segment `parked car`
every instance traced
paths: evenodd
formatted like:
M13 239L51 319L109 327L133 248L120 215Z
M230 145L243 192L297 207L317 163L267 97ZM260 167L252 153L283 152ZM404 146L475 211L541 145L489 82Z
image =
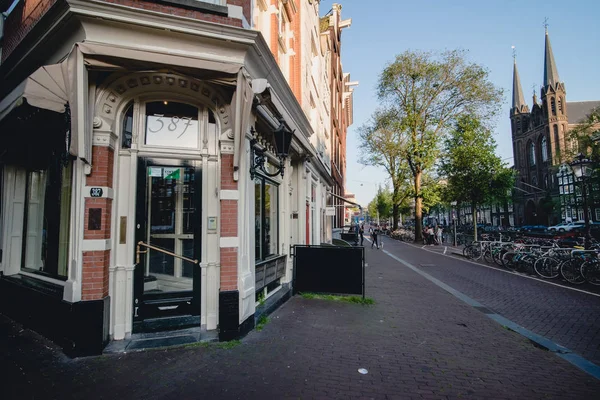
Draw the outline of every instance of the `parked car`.
M524 225L519 228L518 231L523 232L545 232L547 228L546 226L542 225Z
M584 223L579 221L575 221L575 222L562 223L552 226L548 227L548 231L553 232L568 232L574 229L575 228L579 228L584 226Z

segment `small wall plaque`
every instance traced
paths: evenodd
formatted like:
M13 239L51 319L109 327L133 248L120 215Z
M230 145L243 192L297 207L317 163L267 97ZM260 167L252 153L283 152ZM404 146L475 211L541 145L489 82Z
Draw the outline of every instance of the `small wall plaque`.
M216 230L217 228L217 217L208 217L208 222L207 229L210 230Z
M101 230L101 226L102 210L101 208L90 208L89 210L88 225L88 230Z
M98 188L94 187L90 189L90 196L94 198L101 197L102 197L103 193L103 189L102 188Z

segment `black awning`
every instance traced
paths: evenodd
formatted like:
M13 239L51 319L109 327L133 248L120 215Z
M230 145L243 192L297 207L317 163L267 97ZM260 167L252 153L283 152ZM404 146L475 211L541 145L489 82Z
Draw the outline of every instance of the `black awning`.
M23 104L15 109L0 122L0 164L13 165L35 170L46 169L51 162L58 157L64 157L68 152L70 123L68 109L64 114L32 106L24 99Z

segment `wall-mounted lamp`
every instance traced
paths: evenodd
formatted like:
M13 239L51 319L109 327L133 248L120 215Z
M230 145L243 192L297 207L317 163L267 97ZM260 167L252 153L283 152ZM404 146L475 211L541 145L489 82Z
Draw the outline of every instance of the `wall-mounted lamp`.
M284 177L285 161L288 155L294 131L290 131L286 126L283 119L279 119L280 125L273 132L276 154L279 160L279 167L274 173L270 173L265 169L266 155L265 156L266 149L259 144L258 140L254 138L250 141L251 151L251 159L250 174L253 180L257 169L267 176L273 177L279 174ZM252 127L251 131L254 136L255 131Z

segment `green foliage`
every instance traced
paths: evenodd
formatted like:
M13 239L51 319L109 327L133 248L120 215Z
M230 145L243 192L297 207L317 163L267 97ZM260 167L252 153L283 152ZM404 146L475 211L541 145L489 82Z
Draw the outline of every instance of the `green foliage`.
M581 123L569 132L569 137L572 143L578 146L571 146L565 156L566 161L574 159L577 153L581 152L588 156L596 163L600 163L600 106L591 111Z
M261 316L258 321L255 329L258 331L262 331L262 330L269 321L268 317L265 315L261 315Z
M494 152L496 145L491 133L478 119L472 116L462 116L458 120L452 133L445 141L445 153L441 160L440 170L446 177L447 181L446 196L459 202L469 202L474 211L480 205L494 201L501 201L509 196L514 180L514 175L512 170L504 166L501 160Z
M368 140L362 140L364 159L371 160L385 159L383 154L392 155L403 164L403 168L408 171L412 179L416 225L415 240L422 240L422 210L425 197L426 186L423 185L424 175L432 170L440 154L440 144L455 121L463 115L473 115L483 120L494 116L499 109L502 97L502 91L494 86L488 79L488 71L479 65L467 62L464 51L444 51L438 54L416 51L407 51L399 55L381 73L378 85L378 96L385 110L375 114L374 119L378 121L383 120L386 130L371 129L370 134L384 135L386 146L372 147L365 145ZM369 159L366 155L373 155L374 149L379 152L379 156ZM402 170L398 167L390 175L393 179L397 178L396 170ZM368 135L364 138L379 143Z
M392 202L392 195L388 189L379 187L378 191L374 199L369 203L368 208L369 213L373 219L378 215L380 219L386 219L390 217L393 205Z
M257 301L259 302L259 306L264 306L265 302L265 295L264 291L263 291L259 293L257 297Z
M342 296L326 294L320 294L308 292L306 293L301 293L301 297L308 299L317 299L335 301L347 302L356 304L367 305L372 305L376 303L373 299L366 297L364 298L360 296Z
M242 343L238 340L230 340L232 341L222 342L218 343L216 346L217 348L229 350L234 348L240 345Z

